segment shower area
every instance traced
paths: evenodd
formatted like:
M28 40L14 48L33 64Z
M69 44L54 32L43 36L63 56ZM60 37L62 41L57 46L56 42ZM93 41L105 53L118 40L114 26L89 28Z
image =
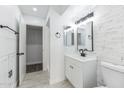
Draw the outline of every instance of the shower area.
M27 73L39 71L43 69L43 28L39 26L37 26L27 25L26 28L26 33L27 31L26 35L27 39L26 37L27 41L26 39L27 43L26 41L26 53L27 51L26 56L26 63L27 61L26 66L26 71Z

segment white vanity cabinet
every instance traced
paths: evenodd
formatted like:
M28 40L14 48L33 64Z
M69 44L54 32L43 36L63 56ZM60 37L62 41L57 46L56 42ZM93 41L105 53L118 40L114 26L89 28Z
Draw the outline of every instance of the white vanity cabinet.
M96 63L96 58L91 58L87 60L86 59L85 57L84 59L82 58L83 59L78 58L74 58L69 56L65 56L65 71L66 77L74 87L79 88L85 88L96 87L97 85L97 72L96 67L97 61Z

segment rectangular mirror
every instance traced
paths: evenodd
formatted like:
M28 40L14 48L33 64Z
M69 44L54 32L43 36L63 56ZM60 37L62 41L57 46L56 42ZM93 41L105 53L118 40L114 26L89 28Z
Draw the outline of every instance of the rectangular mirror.
M64 44L67 48L68 47L74 46L74 30L72 29L67 29L69 30L64 30Z
M77 50L82 49L87 49L89 51L93 51L93 22L89 22L84 25L80 25L77 29Z

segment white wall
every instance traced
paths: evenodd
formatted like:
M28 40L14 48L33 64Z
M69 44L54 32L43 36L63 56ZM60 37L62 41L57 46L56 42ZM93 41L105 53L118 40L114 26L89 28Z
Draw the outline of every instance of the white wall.
M43 69L44 71L48 71L49 73L49 67L50 63L49 65L50 61L50 32L49 27L45 26L43 28Z
M32 16L24 15L24 19L26 24L30 25L39 26L43 26L44 24L44 20L38 17Z
M50 84L51 84L61 81L65 79L64 70L64 52L63 37L63 30L62 21L63 21L60 16L61 15L59 15L54 11L51 9L49 12L48 17L46 18L50 18L50 29L49 27L50 33ZM59 38L59 39L55 37L55 33L58 32L61 34L61 38Z
M19 51L20 53L24 53L24 55L19 57L19 84L21 84L26 74L26 26L25 21L22 15L20 16L19 25Z
M0 27L0 44L1 42L0 49L0 87L15 87L16 85L16 76L17 75L16 72L17 74L16 70L17 72L16 65L17 65L16 62L16 35L12 32L7 29L1 29ZM17 20L19 20L20 11L19 10L17 6L12 6L4 5L2 6L1 4L0 9L0 24L9 26L10 27L16 30L17 30L17 24L18 26ZM13 76L10 78L8 78L8 73L11 69L13 72Z
M119 6L116 5L112 6L96 6L96 8L94 10L95 14L94 21L94 42L95 50L97 54L99 61L99 62L102 61L110 62L116 64L124 65L124 60L123 62L124 56L124 33L123 29L124 31L124 25L123 27L124 22L123 18L124 14L123 10L124 8L124 6ZM102 83L102 75L100 69L97 70L99 70L98 77L98 82L101 83Z
M124 13L122 12L124 7L124 6L118 6L114 5L116 6L97 6L95 9L94 26L94 35L95 51L98 53L96 54L102 58L100 59L106 61L111 62L117 64L119 64L124 65L123 61L121 60L123 56L123 47L124 41L123 36L124 38L123 33L124 26L123 28L124 21L123 20Z
M93 28L94 26L94 49L98 58L98 84L104 83L102 79L102 75L101 68L99 65L101 61L104 61L116 64L123 65L124 65L124 51L123 53L124 47L124 28L123 26L124 22L123 18L124 14L123 10L124 8L124 6L114 5L107 5L103 6L99 5L101 6L97 6L90 10L94 11L94 15L93 20L94 24Z

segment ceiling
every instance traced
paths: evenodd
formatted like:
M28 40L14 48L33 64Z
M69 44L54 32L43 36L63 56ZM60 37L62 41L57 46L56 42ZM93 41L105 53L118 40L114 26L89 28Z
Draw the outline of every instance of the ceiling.
M62 14L66 11L69 6L70 5L51 5L53 6L49 6L51 7L58 13L61 15Z
M42 19L45 19L48 13L49 8L53 8L57 13L62 14L66 11L65 10L70 6L68 5L19 5L19 7L21 11L23 14L24 15L34 16L39 17ZM37 8L37 11L34 12L32 9L34 8Z

